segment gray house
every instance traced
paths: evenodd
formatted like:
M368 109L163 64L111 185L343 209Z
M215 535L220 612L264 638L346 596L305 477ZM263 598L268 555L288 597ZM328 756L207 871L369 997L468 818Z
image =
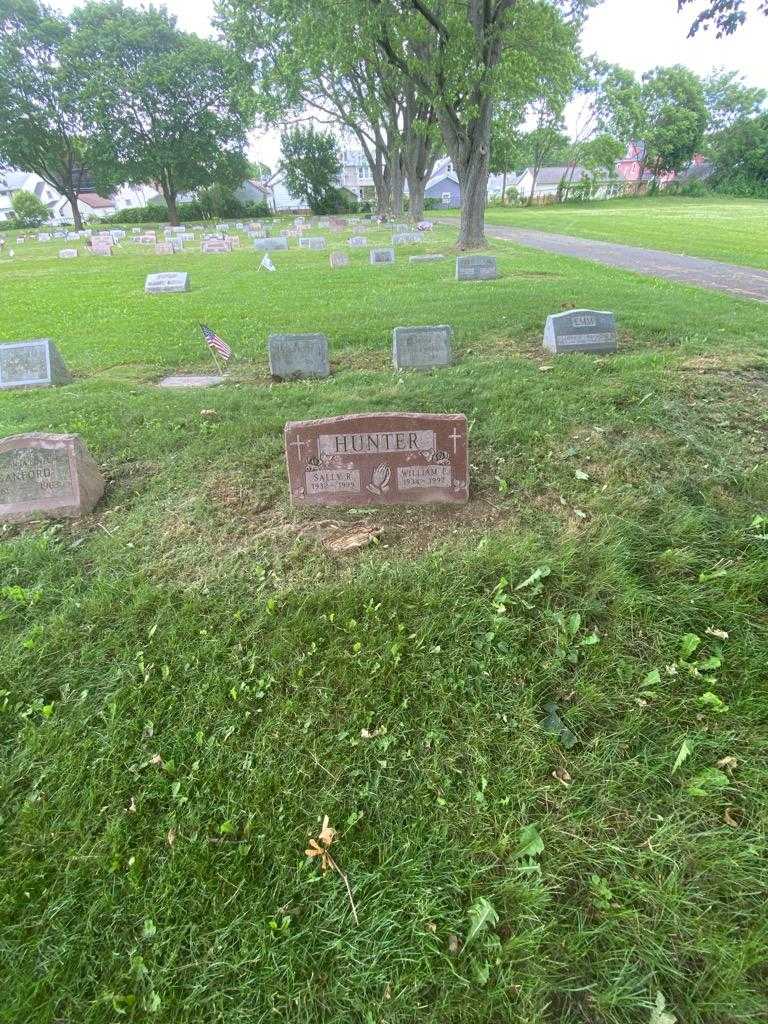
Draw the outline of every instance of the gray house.
M459 208L461 204L461 192L458 179L453 169L450 159L444 158L437 163L425 190L425 198L436 199L444 208Z

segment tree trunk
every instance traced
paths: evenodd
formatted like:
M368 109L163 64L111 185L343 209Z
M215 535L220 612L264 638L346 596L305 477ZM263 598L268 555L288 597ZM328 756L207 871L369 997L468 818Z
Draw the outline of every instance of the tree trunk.
M465 250L484 248L487 244L484 233L490 154L490 142L492 111L492 99L487 93L477 97L477 114L464 128L460 125L454 111L446 106L437 109L440 126L459 181L461 196L461 218L458 242L458 249Z
M73 224L76 231L82 230L83 226L82 220L78 205L76 194L66 195L70 205L73 217Z
M177 195L176 190L172 188L165 175L161 183L163 196L168 210L169 222L171 226L179 226L179 218L177 208Z
M506 197L507 187L507 173L506 169L503 173L502 188L502 205L506 205L507 201L507 195Z
M418 176L408 179L410 215L413 221L417 223L424 219L424 210L426 181L423 177Z
M387 177L381 168L371 165L371 173L374 185L376 196L376 210L377 216L385 218L389 216L391 191Z
M489 158L487 148L485 152L479 151L471 153L464 167L456 166L461 192L461 222L458 243L458 249L465 250L485 247L487 244L484 233L485 215L487 199L488 167Z
M404 187L404 181L402 169L398 153L395 157L391 176L392 190L391 208L393 218L401 218L403 213Z

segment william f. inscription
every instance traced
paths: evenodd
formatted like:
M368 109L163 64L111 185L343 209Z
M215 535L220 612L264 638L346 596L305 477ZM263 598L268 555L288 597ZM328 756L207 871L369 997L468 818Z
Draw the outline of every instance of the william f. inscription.
M460 504L468 501L467 422L462 414L436 415L409 413L372 413L301 422L288 423L285 428L285 446L292 500L299 505L344 505L358 507L373 505L442 503Z

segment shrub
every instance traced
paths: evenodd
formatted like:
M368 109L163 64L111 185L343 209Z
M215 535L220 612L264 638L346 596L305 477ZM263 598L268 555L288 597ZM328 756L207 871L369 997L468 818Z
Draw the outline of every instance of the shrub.
M38 227L49 220L50 214L46 205L33 193L21 190L14 194L11 201L17 227Z

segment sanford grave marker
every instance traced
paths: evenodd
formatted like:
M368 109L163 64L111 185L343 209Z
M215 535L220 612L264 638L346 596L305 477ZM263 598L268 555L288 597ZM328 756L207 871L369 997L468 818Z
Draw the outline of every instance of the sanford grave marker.
M297 505L340 505L356 507L375 505L447 503L462 504L468 500L467 418L460 414L436 415L417 413L372 413L285 424L284 434L286 457L292 501Z
M185 292L189 290L189 281L187 272L163 272L165 273L152 274L147 276L145 284L145 293L150 294L175 293Z
M30 433L0 439L0 522L22 522L42 517L71 518L79 516L91 510L103 494L105 482L98 468L78 435L65 435Z

